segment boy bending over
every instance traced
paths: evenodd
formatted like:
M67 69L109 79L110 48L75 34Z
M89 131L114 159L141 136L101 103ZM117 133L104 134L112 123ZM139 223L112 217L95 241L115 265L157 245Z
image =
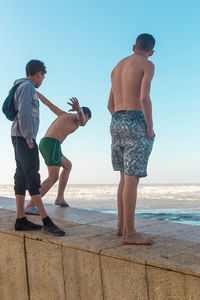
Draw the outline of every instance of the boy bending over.
M37 92L39 99L46 105L58 116L54 122L50 126L47 131L45 135L41 140L39 146L40 151L44 159L48 169L48 177L42 183L40 191L41 197L43 197L57 181L59 177L59 182L57 198L55 202L56 205L65 206L65 207L69 206L64 199L64 193L67 183L69 175L72 165L70 161L62 154L61 147L62 142L66 139L67 136L79 128L79 126L85 126L87 122L91 117L91 112L89 108L85 107L80 107L77 98L70 98L71 103L67 102L71 107L70 111L76 111L78 114L68 113L63 111L53 104L48 100L41 94ZM30 214L38 214L34 204L32 200L30 200L25 208L25 213ZM59 174L60 168L62 165L62 171L60 175Z

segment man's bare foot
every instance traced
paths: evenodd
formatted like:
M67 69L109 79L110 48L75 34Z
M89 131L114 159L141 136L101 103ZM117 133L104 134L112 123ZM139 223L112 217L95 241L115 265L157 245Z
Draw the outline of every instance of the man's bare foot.
M116 235L118 236L122 236L122 229L118 228L117 231Z
M135 232L135 233L130 236L124 236L122 240L122 244L125 245L152 245L153 243L154 242L150 239L146 239L139 234Z

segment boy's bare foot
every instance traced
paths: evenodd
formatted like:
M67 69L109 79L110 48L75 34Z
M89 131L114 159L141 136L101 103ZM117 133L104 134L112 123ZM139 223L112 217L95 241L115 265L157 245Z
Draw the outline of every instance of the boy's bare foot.
M154 242L150 239L146 239L139 234L135 232L135 233L129 236L124 236L122 240L122 244L125 245L152 245L153 243Z
M58 200L58 199L55 201L55 205L58 205L62 207L69 207L69 204L64 200Z
M25 214L30 215L39 215L38 209L35 207L25 207L24 210Z

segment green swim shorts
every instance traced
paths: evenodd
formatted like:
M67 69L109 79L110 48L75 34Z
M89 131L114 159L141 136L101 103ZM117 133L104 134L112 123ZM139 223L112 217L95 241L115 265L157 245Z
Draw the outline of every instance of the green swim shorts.
M49 137L46 137L42 138L39 144L39 149L45 161L45 164L48 166L61 166L62 164L61 158L62 156L60 141L54 138Z

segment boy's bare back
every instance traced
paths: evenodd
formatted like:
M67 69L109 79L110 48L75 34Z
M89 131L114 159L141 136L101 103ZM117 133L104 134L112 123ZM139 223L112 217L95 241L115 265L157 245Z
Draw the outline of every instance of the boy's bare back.
M45 135L45 137L51 137L57 139L62 143L68 135L75 131L80 125L79 120L78 122L77 115L75 114L67 113L63 112L63 113L59 115L56 119L50 126L47 131Z
M137 110L142 111L140 96L142 79L146 72L148 73L149 69L153 69L153 64L148 60L140 55L134 54L120 61L113 70L111 74L112 88L113 97L114 105L114 111L125 110Z

